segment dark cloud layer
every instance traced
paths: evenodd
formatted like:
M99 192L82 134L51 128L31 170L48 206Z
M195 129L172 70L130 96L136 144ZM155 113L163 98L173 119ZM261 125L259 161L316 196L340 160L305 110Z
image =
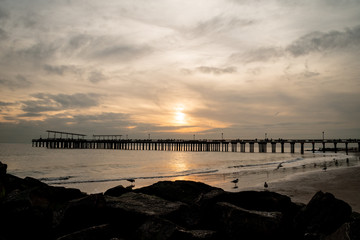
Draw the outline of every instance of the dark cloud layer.
M288 53L294 57L298 57L312 53L323 53L327 51L335 50L340 49L346 49L359 48L360 44L360 25L353 28L345 29L344 31L316 32L312 32L303 36L302 36L288 45L283 49L280 47L262 47L249 51L245 53L235 53L230 56L229 59L232 62L241 62L245 63L260 62L267 62L273 60L278 60L278 58L283 57Z
M343 31L332 31L327 33L319 32L313 32L303 36L288 46L286 50L294 56L296 57L314 52L321 52L328 51L336 49L343 49L353 47L360 47L360 25L351 29L347 29Z
M22 101L22 109L25 113L29 115L44 112L54 111L67 110L65 109L87 108L99 105L99 101L100 97L98 94L89 93L89 94L78 93L70 95L64 94L56 94L58 95L38 93L32 96L37 100L32 100Z
M17 89L26 88L32 85L31 81L30 81L24 76L19 74L17 75L16 75L14 79L1 79L0 77L0 86L7 88L8 88L13 91Z
M72 66L64 65L56 66L45 64L43 68L47 73L57 75L62 76L66 73L69 72L74 72L76 73L81 71L74 66Z
M196 70L202 73L209 74L221 75L222 74L229 74L237 72L237 71L236 67L216 68L218 67L199 66L201 67L197 67Z

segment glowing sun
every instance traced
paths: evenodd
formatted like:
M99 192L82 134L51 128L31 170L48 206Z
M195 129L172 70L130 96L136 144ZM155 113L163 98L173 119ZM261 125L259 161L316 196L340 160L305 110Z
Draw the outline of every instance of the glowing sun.
M182 125L187 123L186 119L186 115L184 112L183 114L184 108L183 106L179 106L175 108L174 117L174 122L177 124Z

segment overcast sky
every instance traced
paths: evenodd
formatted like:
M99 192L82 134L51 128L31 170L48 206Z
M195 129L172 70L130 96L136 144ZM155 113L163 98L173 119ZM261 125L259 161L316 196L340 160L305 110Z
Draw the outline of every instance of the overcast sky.
M269 138L321 138L323 130L327 138L360 138L360 0L176 0L50 0L0 0L0 142L28 142L33 138L46 135L45 130L53 130L88 134L121 134L130 138L166 138L221 138L221 133L227 138L263 138L266 132Z

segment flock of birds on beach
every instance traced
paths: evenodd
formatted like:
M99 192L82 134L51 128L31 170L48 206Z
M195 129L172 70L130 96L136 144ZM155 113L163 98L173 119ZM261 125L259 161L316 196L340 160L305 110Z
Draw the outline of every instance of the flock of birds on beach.
M322 170L325 171L327 170L329 164L329 166L333 164L330 163L327 164L325 161L322 166ZM238 188L237 184L239 181L239 179L237 177L236 179L231 181L233 184L234 182L234 189ZM277 170L283 167L283 164L286 162L282 162L280 163L279 163L275 170ZM334 158L333 161L333 162L336 167L339 166L339 162L338 160ZM269 185L265 180L264 185L264 189L267 190L269 186ZM349 158L346 158L346 164L349 165ZM315 169L317 166L317 164L315 162L313 166ZM305 166L307 165L302 165L303 168L307 167ZM360 156L359 159L360 161Z
M131 183L131 185L127 187L131 188L135 187L135 180L134 178L130 178L125 180ZM234 189L238 188L237 184L239 181L239 179L237 178L233 180L230 182L234 183ZM277 170L283 167L284 162L280 162L282 163L279 163L275 170ZM322 170L325 171L327 170L327 165L325 161L324 164L322 166ZM335 166L339 166L339 164L338 160L334 158L333 161ZM267 190L269 186L269 185L265 180L264 185L264 189ZM349 158L347 158L346 161L347 165L349 165ZM315 162L313 166L315 169L317 166L317 164ZM306 166L306 165L302 165L304 169Z

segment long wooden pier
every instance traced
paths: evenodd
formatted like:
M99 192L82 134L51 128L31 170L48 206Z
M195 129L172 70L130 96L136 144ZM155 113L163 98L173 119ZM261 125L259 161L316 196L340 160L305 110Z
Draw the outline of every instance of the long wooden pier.
M85 139L85 135L81 134L52 131L48 130L48 138L32 139L32 147L44 147L52 149L106 149L129 150L142 150L165 151L185 151L208 152L246 152L246 148L251 153L255 152L255 144L258 148L258 152L263 153L268 152L268 144L271 145L271 152L276 154L279 144L281 153L285 153L285 144L290 145L290 152L295 154L295 146L300 145L300 154L304 154L305 149L305 145L310 145L313 152L316 152L315 145L317 144L322 146L320 150L324 152L329 151L337 152L341 149L348 154L349 150L353 150L360 151L360 139L231 139L211 140L207 139L197 140L165 139L121 139L121 135L93 135L93 139ZM349 144L357 144L357 149L349 148ZM51 138L50 134L55 134ZM326 148L330 144L331 148Z

